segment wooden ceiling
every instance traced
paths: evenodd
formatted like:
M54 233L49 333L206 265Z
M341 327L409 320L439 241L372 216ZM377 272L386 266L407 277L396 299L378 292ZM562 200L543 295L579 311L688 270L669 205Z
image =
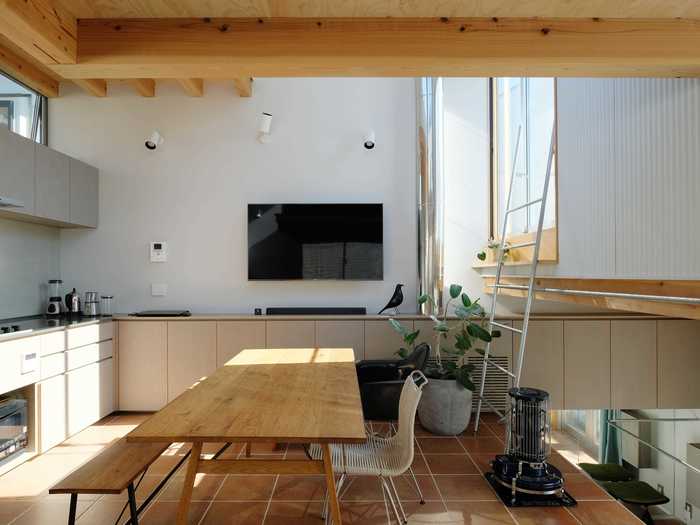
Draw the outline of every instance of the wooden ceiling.
M137 94L148 97L157 95L157 79L177 79L186 95L203 96L206 79L227 79L240 96L252 95L251 77L278 76L677 76L700 77L700 0L205 0L0 0L0 68L49 96L57 95L57 80L71 80L96 97L108 95L108 80L127 80Z
M63 4L78 18L132 18L265 17L452 17L532 17L563 18L700 18L700 3L696 0L455 0L63 0Z

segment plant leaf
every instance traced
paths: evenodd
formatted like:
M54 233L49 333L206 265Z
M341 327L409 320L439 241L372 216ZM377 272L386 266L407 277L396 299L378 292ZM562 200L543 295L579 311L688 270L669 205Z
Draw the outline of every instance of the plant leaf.
M421 305L425 303L429 300L429 295L427 294L423 294L418 297L418 304Z
M408 332L408 330L398 321L390 317L389 322L390 324L394 330L403 336L405 336Z
M405 359L409 356L409 354L408 350L404 348L401 348L394 353L400 357L400 358Z
M491 342L492 338L488 331L487 331L476 323L469 323L467 327L469 334L485 342Z
M456 379L462 386L468 390L473 391L475 390L475 386L472 381L470 371L464 366L456 370Z
M445 333L449 332L450 329L447 323L442 321L438 321L434 326L433 329L438 332Z
M416 331L409 333L404 336L404 341L409 345L413 345L420 332L420 330L416 330Z
M485 261L486 257L486 252L484 251L482 251L477 254L477 258L482 261Z
M462 291L462 286L457 284L451 284L449 290L450 296L452 299L456 299L460 294Z
M472 304L471 300L470 299L466 293L462 293L461 297L462 301L463 304L465 308L469 308Z

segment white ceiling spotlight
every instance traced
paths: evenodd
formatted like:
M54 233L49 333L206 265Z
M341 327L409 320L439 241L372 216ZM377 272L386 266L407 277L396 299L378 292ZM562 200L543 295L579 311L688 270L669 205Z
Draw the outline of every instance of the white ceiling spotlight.
M371 130L366 133L363 141L363 145L365 149L370 150L374 149L376 144L376 139L374 130Z
M145 140L145 147L149 150L156 150L157 147L163 144L164 139L160 133L155 129L150 136L150 137Z
M258 128L258 136L257 138L260 143L266 143L270 141L272 117L271 113L263 112L261 115Z

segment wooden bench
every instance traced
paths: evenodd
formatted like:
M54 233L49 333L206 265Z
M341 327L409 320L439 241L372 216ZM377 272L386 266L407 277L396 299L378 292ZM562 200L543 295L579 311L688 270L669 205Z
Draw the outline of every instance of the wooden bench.
M49 494L70 494L70 508L68 521L69 525L74 525L76 518L77 498L78 494L119 494L127 490L131 517L129 524L138 525L138 515L165 484L174 473L188 457L189 453L185 454L138 509L136 504L134 480L142 473L168 448L169 444L157 443L127 443L126 438L121 438L67 476L49 490Z

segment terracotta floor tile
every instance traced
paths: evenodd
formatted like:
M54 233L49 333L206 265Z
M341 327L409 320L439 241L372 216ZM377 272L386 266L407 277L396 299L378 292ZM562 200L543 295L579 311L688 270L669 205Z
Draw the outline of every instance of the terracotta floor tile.
M420 499L412 478L407 475L394 478L394 482L401 500L405 502L412 501L419 501ZM432 476L424 475L416 475L416 479L423 495L425 501L440 501L441 497L433 480Z
M387 521L384 502L345 502L341 504L341 512L342 520L344 525L386 525Z
M422 474L428 474L429 472L423 456L417 448L414 454L414 459L412 465L413 470L415 475Z
M436 475L435 478L438 488L445 501L452 500L462 500L466 501L473 500L496 500L497 497L486 480L480 475Z
M78 520L78 525L104 525L106 524L113 525L116 519L124 507L124 503L116 500L104 500L104 499L94 503ZM124 510L120 524L126 523L130 517L129 509Z
M571 494L577 501L590 500L609 500L613 499L608 493L593 481L585 474L577 473L579 474L567 474L564 476L565 480L565 490Z
M430 524L450 523L448 520L449 516L444 504L441 502L427 502L421 505L418 501L402 501L404 510L408 519L408 523L417 525Z
M476 466L466 454L460 455L439 455L426 454L424 457L432 474L478 474L480 473Z
M8 500L2 499L0 502L0 524L4 525L10 522L28 510L33 503L27 500Z
M257 501L268 500L272 493L275 482L276 476L272 475L229 475L225 480L220 489L215 499L229 501Z
M12 522L12 525L66 525L69 512L69 506L67 502L50 501L38 501L33 504L28 511L20 516L16 521ZM77 516L81 516L94 502L90 501L79 501L77 507Z
M212 503L202 521L200 525L261 525L268 505L267 502L218 502L216 501Z
M491 462L494 458L496 454L490 453L469 453L468 455L475 464L480 472L483 474L492 470L491 467Z
M510 511L517 521L519 525L579 525L579 523L568 510L562 507L543 507L531 508L520 507L518 508L510 508Z
M642 522L616 501L605 502L599 501L580 501L577 506L567 509L584 525L640 525Z
M282 501L322 501L326 491L326 482L324 476L302 476L280 475L273 493L272 499Z
M175 467L178 462L184 457L180 455L162 455L148 467L147 475L160 476L165 476L171 469ZM186 466L186 461L182 464Z
M475 422L473 417L467 428L460 436L469 437L494 437L494 433L488 423L482 419L479 425L478 432L474 434Z
M451 501L446 503L450 519L449 523L469 525L513 525L516 523L512 518L504 506L499 502L483 502L479 501L469 502L459 502Z
M178 502L157 502L144 511L143 518L139 520L139 525L173 525L176 520ZM197 525L200 521L209 504L206 502L192 502L189 510L188 525Z
M282 502L274 501L270 504L265 521L265 525L321 525L324 523L321 518L322 507L322 503L318 501L310 502Z
M459 439L461 443L468 452L481 453L487 453L500 454L504 452L504 443L496 437L460 437Z
M378 477L374 476L359 476L355 477L350 477L348 483L350 483L349 488L344 493L342 497L342 501L384 501L383 492Z
M559 469L563 474L572 473L581 473L581 470L576 466L570 463L569 461L559 454L555 452L551 454L550 458L548 458L548 462L552 465Z
M225 476L221 475L200 474L196 474L192 499L195 501L208 501L212 500L224 481ZM182 491L184 477L173 477L168 484L158 497L158 501L179 501Z
M423 454L455 453L463 453L464 451L457 439L452 437L436 437L430 438L426 437L417 438L418 443Z

